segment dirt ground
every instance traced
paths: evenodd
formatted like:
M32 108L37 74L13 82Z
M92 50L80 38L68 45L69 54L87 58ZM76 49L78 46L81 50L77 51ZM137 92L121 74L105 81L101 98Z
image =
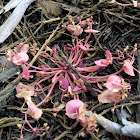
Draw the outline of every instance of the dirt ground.
M95 24L93 28L101 32L90 37L92 47L83 55L82 60L85 67L93 66L95 60L104 59L106 50L110 51L112 55L116 56L117 54L116 50L123 50L128 45L131 51L133 50L134 44L138 44L137 50L135 56L135 61L133 65L135 68L140 70L140 51L139 47L140 35L140 7L128 6L121 6L117 4L113 4L109 3L109 0L56 0L35 0L27 9L22 19L19 24L10 36L4 42L0 44L0 50L1 56L6 56L6 53L9 48L13 49L18 44L22 42L28 43L32 50L33 43L37 43L39 50L47 39L52 36L47 43L50 48L53 48L54 44L61 46L68 43L71 44L72 35L64 27L58 25L62 22L64 23L68 21L67 15L72 15L74 21L77 21L77 17L83 16L83 20L91 17ZM61 98L62 92L59 87L59 83L54 87L53 92L46 103L41 106L43 113L42 117L37 121L31 117L29 117L29 122L35 127L41 127L44 123L44 122L48 124L49 128L45 133L45 135L41 137L27 131L23 131L23 140L95 140L124 140L137 139L133 137L123 136L119 134L113 134L107 131L100 125L98 125L99 131L98 133L87 133L77 120L68 118L65 114L65 107L55 115L51 109L54 107L54 103L58 102L60 104L62 103ZM16 140L20 139L20 130L17 126L17 124L24 124L24 115L20 110L25 100L16 97L16 87L19 82L21 82L27 85L38 80L33 73L33 78L28 80L20 78L16 73L20 71L22 74L22 67L13 65L9 68L5 58L2 57L0 61L0 81L1 85L0 94L0 139L5 140ZM115 104L115 108L120 109L126 109L131 115L130 121L140 124L140 82L139 75L136 71L134 76L132 77L124 73L119 74L124 78L125 81L130 83L131 87L127 98L124 99ZM79 95L80 99L87 104L88 110L101 114L106 118L112 121L121 123L117 118L116 112L114 110L114 103L103 104L98 102L98 98L93 96L89 91L82 91ZM34 53L29 53L29 63L34 59L35 61L34 66L48 65L52 67L55 67L52 62L39 56L35 59L35 55ZM120 68L115 61L113 64L94 73L96 75L107 75L118 71ZM13 9L0 16L0 25L2 25L9 15L12 13ZM6 4L10 0L0 0L0 8ZM126 4L133 2L130 0L118 0L118 2ZM91 84L92 87L97 88L102 88L102 82L99 84ZM42 95L34 99L35 103L42 100L43 96ZM65 97L62 102L68 102L71 98ZM41 83L46 87L49 81ZM82 131L86 134L82 137L81 135ZM58 28L54 35L52 35L53 32L57 28ZM79 38L82 38L86 36L82 34ZM25 111L27 107L25 104ZM53 22L52 19L56 19ZM60 17L60 19L56 18ZM48 22L41 22L46 21Z

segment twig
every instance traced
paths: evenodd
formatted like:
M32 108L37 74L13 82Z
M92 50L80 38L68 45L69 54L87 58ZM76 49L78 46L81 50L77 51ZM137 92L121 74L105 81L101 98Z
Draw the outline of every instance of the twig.
M60 18L59 16L58 18L56 18L44 21L41 21L33 25L30 26L33 27L34 27L38 25L43 24L43 25L48 23L53 22L61 19Z
M58 45L57 49L62 58L69 66L75 73L80 79L82 79L86 87L90 92L90 93L93 97L97 97L98 93L97 95L97 92L94 91L92 87L81 75L78 71L76 68L75 70L75 68L68 60L62 51L62 49L61 51Z
M36 60L38 57L42 52L45 47L50 41L56 33L59 28L60 28L60 26L62 23L64 19L58 24L57 28L52 32L53 33L49 36L48 40L47 38L45 42L39 50L37 54L36 54L32 60L29 65L33 65L33 64Z
M63 137L68 133L70 133L70 130L71 130L77 126L78 122L76 122L69 128L71 129L67 130L62 133L57 137L53 140L59 140Z
M105 114L114 108L116 109L121 107L124 106L122 107L127 106L131 106L136 104L140 104L140 101L133 101L133 102L121 104L119 105L114 106L116 107L111 107L105 110L101 113L100 114L100 115L104 115Z
M60 20L60 17L57 18L45 21L42 21L35 24L30 27L33 27L39 25L40 25L32 35L27 39L26 39L24 43L25 43L33 37L40 29L44 24L56 21Z
M113 16L117 17L123 21L131 25L132 26L137 27L139 30L140 26L129 21L122 17L121 14L117 13L114 13L107 10L106 10L103 12Z
M92 140L99 140L99 139L94 133L90 132L90 133Z

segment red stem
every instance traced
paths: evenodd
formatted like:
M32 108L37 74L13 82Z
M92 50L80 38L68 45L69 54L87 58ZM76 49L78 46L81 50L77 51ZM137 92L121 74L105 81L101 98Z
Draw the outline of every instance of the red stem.
M54 87L59 80L61 76L61 75L58 77L57 78L54 82L53 84L52 82L52 85L47 95L40 103L35 106L38 107L44 103L50 95L51 94Z
M115 75L118 74L124 70L123 66L120 70L112 74L104 76L86 76L82 75L83 78L90 79L97 79L100 78L98 79L103 78L107 78L111 76L111 75Z

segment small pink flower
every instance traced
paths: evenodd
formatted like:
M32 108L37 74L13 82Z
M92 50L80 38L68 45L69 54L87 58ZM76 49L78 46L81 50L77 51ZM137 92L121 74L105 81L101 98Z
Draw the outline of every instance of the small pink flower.
M24 98L25 100L25 98L33 96L35 94L34 89L35 88L30 85L25 85L21 83L19 83L16 88L16 93L17 91L16 97L19 98Z
M106 59L102 59L95 61L95 64L99 66L105 67L109 65L108 60Z
M78 47L85 51L87 51L90 46L88 43L84 45L78 45Z
M48 68L46 66L42 65L42 68L44 72L46 72Z
M24 44L23 47L21 47L19 52L22 53L27 53L28 51L29 45L28 44Z
M61 86L63 89L67 89L69 85L69 83L67 79L63 77L59 80L60 87Z
M79 108L85 104L80 100L74 100L76 99L69 101L66 105L66 114L69 118L74 119L76 119L78 115Z
M111 75L107 80L105 84L103 85L106 86L110 91L114 91L117 92L122 89L122 85L123 87L122 82L122 78L116 75Z
M35 104L31 101L31 98L28 98L26 101L26 102L28 106L28 108L27 113L33 118L37 120L41 117L43 112L42 111L41 109L37 108Z
M27 66L24 64L23 67L23 77L27 80L29 80L30 76Z
M78 65L80 67L84 67L84 66L83 62L79 62Z
M29 58L27 54L26 54L28 50L29 45L28 44L24 44L23 47L19 48L20 47L15 47L15 53L13 50L9 49L7 53L7 56L9 56L7 59L8 62L12 62L17 65L21 65L22 63L26 63L27 62ZM19 44L19 46L23 45L21 44L23 43Z
M135 76L133 67L129 59L123 61L123 66L124 72L131 76Z
M79 25L69 25L68 24L67 29L71 34L75 36L80 36L78 35L82 34L83 30Z
M16 53L12 59L13 63L17 65L21 65L22 63L26 63L29 59L28 55L25 53Z
M74 89L73 88L73 92L75 92L81 90L83 88L80 88L80 87L76 85Z
M112 56L109 50L106 51L106 56L107 58L106 59L102 59L95 61L95 64L99 66L105 67L109 65L110 64L112 64L112 60L113 60Z

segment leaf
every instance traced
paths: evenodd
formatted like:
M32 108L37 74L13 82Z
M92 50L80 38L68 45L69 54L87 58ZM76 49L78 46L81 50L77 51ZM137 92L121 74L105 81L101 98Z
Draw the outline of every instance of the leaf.
M129 60L129 59L125 60L124 59L123 66L124 72L131 76L135 76L133 67L130 61Z
M68 80L66 78L62 77L59 81L59 83L61 87L61 88L66 89L68 88L69 84Z
M100 103L110 103L115 102L115 103L121 100L121 96L119 92L112 92L107 89L108 90L103 91L99 96L98 94L98 99Z
M25 85L20 82L17 86L16 89L17 94L16 95L17 98L26 98L32 96L34 96L35 92L34 91L34 87L33 87L30 85Z
M111 91L116 91L114 92L118 91L117 92L122 89L123 84L122 83L122 78L116 75L111 75L107 80L105 84L103 85L105 86Z
M23 77L27 80L29 80L30 76L27 66L24 64L23 67Z
M28 106L28 107L27 113L31 116L33 116L31 117L37 120L41 117L43 113L41 109L40 109L32 102L31 97L29 97L27 102L26 102Z
M78 118L77 117L77 113L80 107L84 105L84 103L80 100L74 100L76 99L69 101L66 105L66 114L69 118L74 119Z

